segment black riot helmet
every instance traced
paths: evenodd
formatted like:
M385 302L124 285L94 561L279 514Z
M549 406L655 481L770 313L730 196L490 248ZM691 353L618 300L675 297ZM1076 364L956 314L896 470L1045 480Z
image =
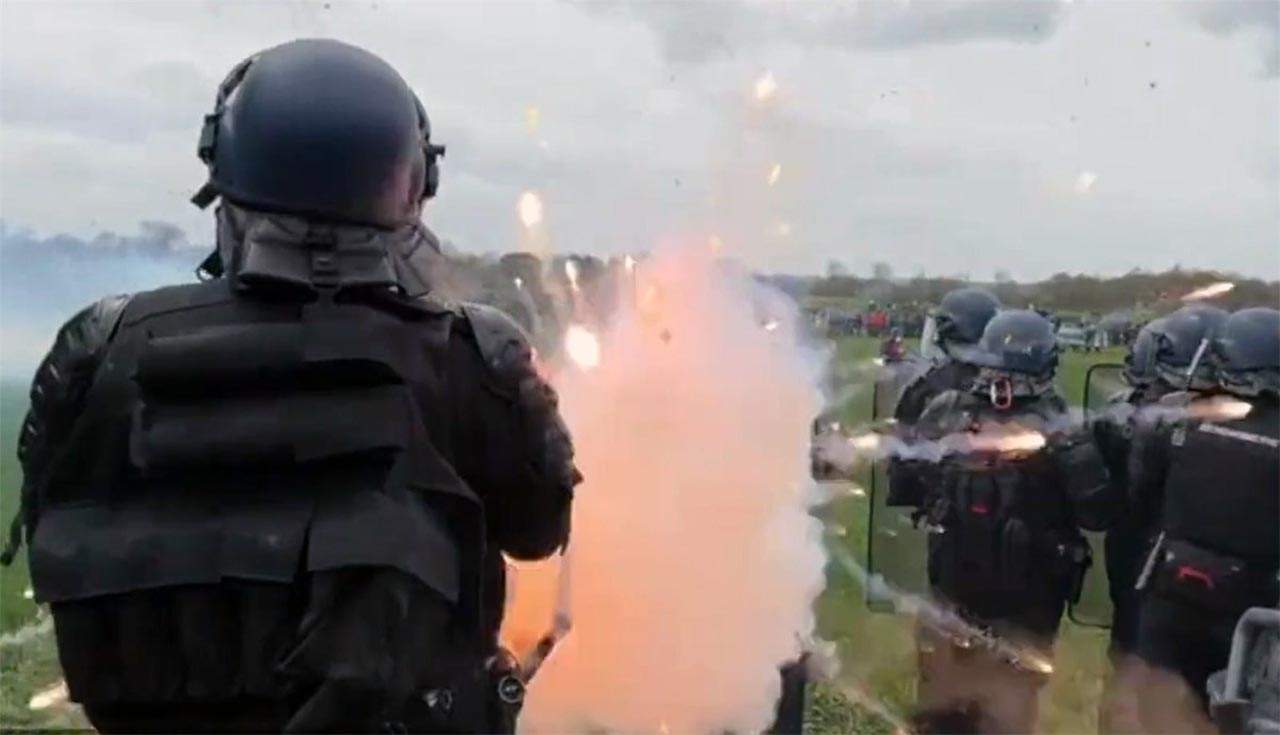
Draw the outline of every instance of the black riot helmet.
M964 361L1005 373L1014 373L1038 378L1047 376L1051 379L1058 362L1058 349L1052 323L1037 311L1009 309L1000 311L987 323L976 349Z
M445 150L431 143L429 119L412 89L388 63L366 51L331 39L296 40L261 52L236 65L219 88L213 112L206 116L197 152L209 169L209 180L191 200L203 208L219 195L245 208L390 229L417 222L422 201L434 195L439 175L437 160Z
M994 406L1003 410L1013 407L1015 397L1036 397L1051 391L1058 361L1058 349L1052 323L1041 314L1030 310L1000 310L987 324L977 345L964 347L957 352L956 360L981 368L971 384L972 391L988 394Z
M1217 380L1211 360L1205 359L1209 357L1208 350L1217 329L1227 318L1228 314L1225 310L1213 306L1198 304L1183 307L1164 318L1159 329L1155 331L1156 345L1154 369L1159 378L1173 387L1184 389L1207 390L1217 386Z
M1001 304L995 296L985 289L970 287L951 291L943 297L934 315L936 340L941 347L950 354L954 351L948 348L957 345L972 345L979 341L987 324L1000 308Z
M1220 326L1213 342L1213 353L1218 366L1218 374L1222 387L1231 392L1247 396L1254 396L1269 392L1273 397L1280 394L1280 310L1259 307L1242 310L1230 315Z
M1158 335L1164 327L1164 319L1156 319L1143 326L1135 338L1124 360L1125 364L1123 372L1124 379L1132 386L1146 386L1156 381L1158 377L1155 369Z

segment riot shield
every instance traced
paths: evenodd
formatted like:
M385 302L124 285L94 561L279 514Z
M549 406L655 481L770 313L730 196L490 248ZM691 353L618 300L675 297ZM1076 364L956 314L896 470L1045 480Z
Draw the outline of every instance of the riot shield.
M1113 610L1106 570L1103 532L1084 532L1093 552L1093 562L1084 579L1079 599L1069 605L1068 616L1076 624L1092 627L1110 628ZM1082 402L1086 421L1105 419L1123 421L1126 417L1114 409L1123 402L1129 388L1123 377L1124 365L1113 363L1100 363L1090 366L1086 372Z
M1086 418L1094 418L1105 411L1120 397L1130 389L1123 376L1124 365L1116 363L1100 363L1090 366L1086 371L1082 404Z
M922 595L928 592L927 565L927 533L913 522L914 506L889 505L889 459L881 459L869 465L863 479L869 491L869 512L867 542L868 583L864 586L868 608L877 612L895 612L898 593ZM872 404L872 421L878 423L891 419L904 390L933 365L929 360L916 359L885 365L874 385Z

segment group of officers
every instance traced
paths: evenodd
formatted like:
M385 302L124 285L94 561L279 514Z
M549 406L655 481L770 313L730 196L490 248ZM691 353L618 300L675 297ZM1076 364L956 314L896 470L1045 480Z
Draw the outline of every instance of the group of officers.
M1280 411L1280 310L1250 307L1230 314L1210 305L1188 305L1145 326L1131 346L1122 371L1125 386L1083 420L1071 414L1054 384L1058 358L1053 325L1038 311L1003 309L995 297L981 289L966 287L943 298L921 345L928 369L915 371L894 406L895 430L908 449L889 461L887 505L903 507L927 534L927 575L933 601L1003 644L983 647L933 626L918 627L918 728L939 732L1030 732L1036 727L1037 692L1047 679L1052 647L1065 607L1078 600L1093 554L1083 531L1105 531L1105 563L1113 608L1111 651L1114 667L1099 725L1111 731L1179 732L1207 724L1206 680L1227 664L1233 628L1248 607L1277 607L1280 545ZM944 450L913 453L912 446Z
M538 374L526 335L500 310L438 298L439 244L421 222L422 205L437 193L442 155L420 101L392 67L366 51L334 41L304 39L269 49L240 62L220 85L197 150L210 175L192 202L216 208L216 250L200 267L201 282L101 300L66 323L36 374L18 448L24 474L21 510L3 557L8 563L25 537L35 599L50 606L69 694L101 732L511 732L522 697L522 672L496 642L503 611L505 558L540 559L565 548L577 469L555 394ZM1056 354L1051 324L1034 311L1001 310L990 295L968 289L946 297L936 319L937 362L901 396L896 417L909 438L932 443L989 424L1017 424L1048 437L1042 452L958 452L939 463L903 457L891 466L893 503L913 506L930 532L928 572L937 598L997 635L1048 651L1089 554L1079 529L1105 529L1115 608L1114 648L1179 674L1195 693L1226 657L1226 637L1242 609L1276 601L1278 313L1268 308L1222 314L1208 308L1189 308L1149 325L1134 345L1118 410L1091 433L1064 430L1065 405L1053 388ZM1030 731L1039 679L1003 662L984 662L921 634L923 724L939 730ZM1247 416L1226 421L1193 418L1201 396L1228 393L1251 406Z

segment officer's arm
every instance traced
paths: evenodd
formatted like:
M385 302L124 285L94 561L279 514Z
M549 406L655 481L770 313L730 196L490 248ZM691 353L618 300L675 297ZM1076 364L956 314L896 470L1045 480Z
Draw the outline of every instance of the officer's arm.
M1123 489L1111 479L1105 459L1091 434L1084 432L1074 432L1054 438L1050 446L1050 455L1054 463L1062 490L1073 506L1076 521L1082 528L1093 531L1107 530L1121 515L1126 507Z
M890 504L921 506L927 501L930 491L940 483L941 474L938 459L929 451L921 451L918 456L912 455L908 458L895 458L889 463ZM929 400L920 413L918 422L911 428L907 443L920 449L919 443L939 441L948 431L948 425L955 412L955 405L958 397L955 391L947 391Z
M508 317L494 308L468 305L463 308L485 365L482 370L486 407L481 413L489 446L482 451L489 458L478 465L473 483L485 501L491 536L506 554L522 559L543 558L567 543L573 487L582 479L573 462L574 451L569 433L558 411L558 401L554 391L536 372L527 335Z
M112 296L104 299L76 314L59 330L53 346L38 368L30 392L30 405L19 436L17 454L24 473L21 517L29 533L34 526L38 510L34 505L36 489L58 462L61 449L83 407L83 401L105 348L112 336L128 301L128 296ZM19 542L16 518L9 543L3 556L6 564Z

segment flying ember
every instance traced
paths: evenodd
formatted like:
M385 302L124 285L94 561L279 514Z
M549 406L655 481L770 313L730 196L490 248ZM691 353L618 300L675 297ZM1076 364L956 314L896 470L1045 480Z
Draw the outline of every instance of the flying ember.
M1213 298L1230 292L1236 285L1232 282L1216 282L1200 288L1196 289L1181 297L1182 302L1195 301Z
M585 327L579 324L571 324L566 331L564 342L565 351L569 358L579 367L587 370L595 368L600 364L601 352L600 344L596 335Z
M543 205L539 196L534 191L525 191L519 197L517 207L519 218L525 228L534 228L542 222L543 216Z
M768 184L771 188L778 183L782 169L781 163L775 163L772 167L768 175Z
M772 98L776 92L778 87L777 83L771 71L766 71L764 75L757 79L754 86L755 99L760 102L766 102Z
M526 128L530 134L535 134L538 130L540 123L540 109L536 106L528 106L525 111L525 120Z
M1228 421L1241 419L1248 416L1253 407L1250 403L1225 396L1214 396L1208 399L1191 403L1187 412L1194 418L1210 421Z
M972 435L970 440L973 449L981 451L1012 452L1033 452L1042 449L1046 444L1046 438L1042 433L1035 431L1022 431L1014 433L1001 434L981 433Z
M579 270L576 262L572 260L566 260L564 267L565 273L570 285L571 289L575 292L579 291Z

